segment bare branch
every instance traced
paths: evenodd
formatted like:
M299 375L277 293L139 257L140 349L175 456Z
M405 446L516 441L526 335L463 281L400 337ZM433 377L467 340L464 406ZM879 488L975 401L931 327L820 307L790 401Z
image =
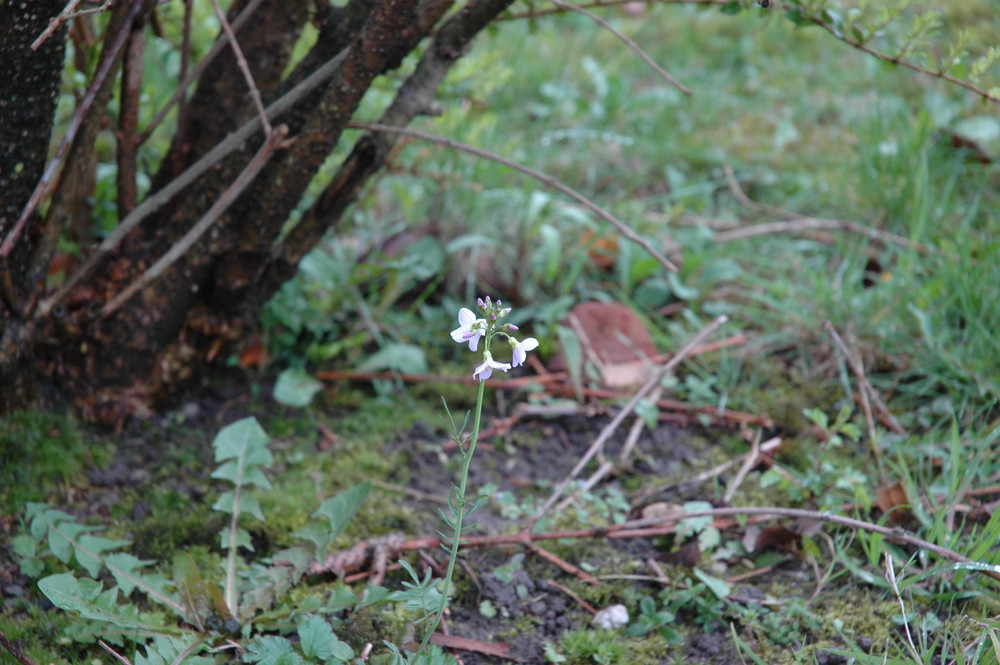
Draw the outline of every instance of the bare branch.
M148 216L164 205L175 195L229 154L237 149L261 127L260 117L254 116L162 189L147 198L112 231L83 266L79 269L54 293L40 304L35 314L35 320L48 315L54 305L67 296L72 289L101 265L110 252L114 250L125 236ZM267 107L267 115L273 118L286 111L304 96L335 74L347 52L342 51L287 93Z
M47 192L58 167L74 139L100 90L110 73L117 58L130 34L129 28L138 16L144 5L144 0L134 0L123 27L106 53L85 95L68 125L67 130L54 155L47 165L40 180L17 221L0 246L0 257L9 256L24 229L29 218Z
M481 158L496 162L532 177L542 183L567 195L612 225L625 237L641 247L669 271L676 272L677 266L651 245L649 241L641 237L626 224L599 205L552 176L523 165L486 150L447 138L414 129L370 123L349 123L348 127L379 132L391 132L422 139L474 155Z
M141 135L139 140L139 144L145 143L159 125L166 117L175 104L182 101L182 109L185 103L187 89L200 75L229 42L228 34L223 34L212 46L208 52L189 73L186 68L186 62L187 48L182 53L182 60L181 79L171 97L155 115ZM250 17L263 0L251 0L236 19L231 23L232 31L237 32ZM185 18L185 40L189 40L189 31L190 11ZM179 114L179 122L185 113L181 110Z
M238 43L232 28L229 23L217 0L211 0L212 5L224 31L246 81L266 134L269 137L273 131L264 108L260 93L254 80L248 64Z
M142 276L104 306L98 318L104 318L111 314L132 297L135 293L160 276L177 260L185 254L191 247L218 219L252 181L274 153L280 147L288 132L287 125L281 125L272 132L268 139L232 184L215 202L200 220L152 266L144 272Z
M824 29L840 41L854 48L887 62L904 67L923 74L949 82L965 89L991 102L1000 102L1000 97L994 95L970 82L952 76L942 71L932 70L905 59L889 55L879 51L859 41L850 38L845 34L839 35L835 27L823 20L821 16L807 15L808 20Z
M86 9L79 11L74 11L75 7L79 4L80 0L70 0L60 14L50 21L49 25L46 29L31 45L31 50L36 50L64 23L78 17L90 14L100 13L106 11L112 3L112 0L106 0L101 6L94 8Z
M131 28L130 35L125 49L120 86L120 98L117 137L118 146L117 155L117 205L119 218L124 218L137 205L138 191L136 180L137 170L137 149L138 121L144 60L145 38L145 26L137 21Z
M667 72L658 64L635 42L615 28L608 22L595 14L575 5L559 0L550 0L553 4L564 9L577 12L589 18L610 32L625 44L633 51L670 85L677 87L684 94L690 96L692 92Z

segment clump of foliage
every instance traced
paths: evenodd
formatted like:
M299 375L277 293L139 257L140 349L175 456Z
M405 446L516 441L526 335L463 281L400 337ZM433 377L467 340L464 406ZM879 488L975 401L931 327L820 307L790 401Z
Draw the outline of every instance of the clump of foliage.
M265 519L255 493L272 488L264 470L272 463L268 436L254 418L246 418L221 429L213 443L218 467L211 476L232 485L216 499L213 509L229 515L229 523L219 535L224 559L197 560L190 552L177 552L171 564L172 577L166 577L155 561L143 560L121 550L131 542L103 537L99 527L78 524L72 515L40 503L27 504L28 531L12 541L24 575L38 577L51 567L70 568L38 580L39 589L58 607L77 616L69 635L83 643L101 639L110 645L134 649L132 661L138 665L184 662L205 665L216 662L215 657L234 636L241 638L244 662L270 664L347 663L355 656L352 647L337 637L328 615L357 603L356 596L341 586L325 598L291 605L287 594L302 579L310 562L320 556L352 519L370 491L367 482L324 501L312 515L316 520L295 534L305 543L246 564L239 551L254 552L248 521Z

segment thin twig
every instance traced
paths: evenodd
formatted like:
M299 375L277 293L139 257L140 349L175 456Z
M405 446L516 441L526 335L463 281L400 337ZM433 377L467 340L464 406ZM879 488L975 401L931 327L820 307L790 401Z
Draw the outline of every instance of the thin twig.
M717 477L732 467L746 460L752 453L749 453L722 463L693 477L665 484L645 490L636 498L636 503L640 504L651 497L683 484L699 484ZM782 444L783 438L775 437L761 444L758 449L759 453L769 453L777 449Z
M828 332L856 376L860 384L863 401L866 396L870 396L871 400L879 411L883 420L890 429L897 434L906 435L907 431L893 415L879 394L869 382L861 365L850 353L846 345L830 321L826 320L823 325L824 329Z
M776 233L799 233L804 231L825 230L840 230L853 232L881 242L924 253L940 253L939 250L901 236L846 220L814 218L780 208L756 202L745 193L738 182L731 166L725 165L724 172L730 191L740 204L753 210L783 218L790 221L763 223L740 227L718 233L712 238L716 242L727 242Z
M723 315L716 319L699 333L636 392L632 398L604 428L575 466L533 517L528 520L523 529L525 532L529 531L547 512L564 492L569 483L579 474L589 461L593 458L628 415L632 412L642 399L656 388L667 374L673 371L684 359L688 353L727 321L728 317Z
M635 520L618 525L620 529L631 529L679 521L683 519L698 517L724 517L742 515L767 515L777 517L808 518L838 524L854 529L878 533L886 537L891 541L909 544L931 552L949 560L962 563L975 563L974 561L946 547L940 546L912 535L900 527L887 527L832 513L792 508L751 506L753 507L729 507L679 513L673 513ZM1000 581L1000 566L995 566L993 570L982 570L983 573Z
M595 214L611 224L625 237L641 247L667 270L673 272L677 272L677 266L651 245L649 241L641 237L625 223L594 202L554 177L513 161L492 152L451 139L413 129L379 124L350 122L346 126L350 128L361 129L376 132L390 132L421 139L435 143L501 164L531 177L551 188L555 189L572 198Z
M190 248L218 219L252 181L274 153L281 145L288 132L287 125L280 125L268 138L244 169L226 191L222 193L200 220L137 280L133 282L102 308L99 318L105 318L115 311L141 289L160 276L177 260L187 252Z
M81 16L103 12L109 8L113 0L106 0L103 4L98 7L77 11L73 11L81 0L70 0L58 16L52 19L47 27L31 45L31 50L36 50L64 23L73 19Z
M214 59L228 43L228 37L225 33L215 41L207 53L195 66L191 71L187 72L185 60L182 53L182 67L179 76L180 80L170 98L153 117L139 138L138 144L144 144L159 125L166 117L175 104L180 104L178 112L178 125L182 126L187 87L194 81L198 79L203 71ZM231 24L233 33L237 32L252 15L263 0L251 0ZM185 20L186 39L189 39L189 32L190 12L188 11ZM270 117L274 117L275 113L269 113Z
M745 457L743 462L726 491L723 498L725 503L730 503L735 493L749 472L758 462L760 458L760 430L757 430L752 442L750 451Z
M258 88L254 80L253 75L235 36L235 34L217 0L211 0L212 5L223 29L246 81L266 135L270 137L273 131Z
M65 134L51 159L46 166L39 181L24 207L17 221L0 246L0 258L9 256L26 226L28 220L48 191L59 165L79 131L99 92L108 76L131 32L131 27L144 5L144 0L134 0L121 29L105 53L91 83L68 125Z
M612 526L562 530L537 533L501 534L463 537L462 548L514 545L547 540L591 538L605 538L618 539L661 536L676 532L674 523L693 518L713 517L712 526L719 529L737 527L741 522L731 518L744 515L751 516L747 521L754 523L783 518L802 518L841 525L852 529L879 533L892 542L907 544L933 553L947 560L962 563L978 563L950 549L919 538L899 527L891 528L881 525L824 511L766 506L716 508L696 511L681 511L635 520ZM442 541L440 537L414 539L400 542L394 551L399 552L440 548ZM338 553L333 553L323 562L317 562L310 567L309 574L319 574L337 571L327 562L338 561ZM1000 565L969 567L996 580L1000 580ZM366 550L364 542L351 548ZM607 580L611 576L601 576Z
M499 21L534 19L562 12L562 8L550 9L532 9L526 12L513 13L500 17ZM728 5L732 0L653 0L658 4L699 5ZM635 0L595 0L588 2L583 2L575 6L579 8L593 8L616 7L626 4Z
M574 576L592 585L597 586L601 585L601 582L591 574L568 562L549 551L530 541L524 543L525 548L559 568L565 572Z
M825 21L820 15L806 15L806 19L819 26L844 43L854 48L887 62L907 68L932 77L941 79L970 91L986 100L996 103L1000 101L1000 97L971 83L952 76L942 71L932 70L910 61L883 53L865 44L847 37L849 31L841 31Z
M560 591L571 598L582 608L592 614L596 614L598 610L584 600L577 594L567 587L551 579L545 581L545 583L550 586Z
M610 32L634 52L670 85L674 86L687 96L691 96L692 92L666 71L644 52L639 45L615 28L607 21L593 13L576 5L558 0L549 0L558 7L579 13L589 18Z
M145 37L145 26L137 22L131 27L123 59L120 81L118 128L116 134L118 144L116 181L117 187L117 209L119 218L123 218L136 207L138 196L137 179L138 127L144 63Z
M150 215L170 201L173 197L226 156L241 147L261 126L259 117L254 116L156 193L148 197L113 230L86 262L54 293L40 304L33 318L38 319L48 315L54 305L62 300L84 279L97 269L128 233ZM334 75L346 57L348 51L344 50L323 65L283 96L267 107L268 117L274 118L283 113L315 88Z
M11 655L23 665L36 665L33 661L26 656L1 630L0 633L0 644L11 653Z
M99 640L98 643L102 648L110 654L117 660L124 665L132 665L131 661L126 657L122 655L117 652L103 640Z

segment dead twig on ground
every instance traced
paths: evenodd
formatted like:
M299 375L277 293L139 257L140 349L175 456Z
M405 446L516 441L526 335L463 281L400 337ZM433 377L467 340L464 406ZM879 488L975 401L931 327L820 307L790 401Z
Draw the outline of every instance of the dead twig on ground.
M611 526L529 533L486 535L463 538L462 549L477 547L520 546L540 541L558 539L654 537L676 533L676 523L686 519L705 517L713 518L711 526L720 529L728 529L741 524L735 516L751 516L747 521L753 523L785 518L803 518L881 534L891 542L911 545L953 562L974 564L978 563L950 549L922 539L899 527L889 527L824 511L765 506L715 508L706 510L677 512L629 521ZM316 562L307 570L310 575L335 573L342 577L364 565L367 556L377 544L389 542L385 537L360 542L348 550L331 554L322 562ZM439 537L404 540L396 538L389 546L389 556L394 557L406 551L410 551L441 548L443 540ZM1000 581L1000 566L976 566L969 568ZM349 559L357 565L350 570L344 570L343 564ZM350 575L347 580L360 578Z
M869 382L860 362L855 359L830 321L824 321L823 327L830 335L858 380L861 388L860 392L864 405L869 398L880 413L882 422L894 432L901 435L906 435L907 431L890 411L880 395ZM871 406L869 405L866 412L866 417L871 418ZM869 424L870 435L873 435L873 426Z
M551 579L545 581L545 583L550 586L562 592L573 600L583 609L591 614L595 614L598 610L584 600L577 594L567 587Z
M533 517L528 520L524 527L525 532L529 531L548 511L563 493L568 485L582 470L590 460L602 449L604 444L639 403L643 399L654 390L668 373L673 371L694 348L726 322L729 318L723 315L717 318L708 326L701 331L636 392L632 398L604 428L570 473L560 484Z
M3 646L11 655L15 659L22 665L37 665L23 653L18 646L13 643L6 635L3 631L0 631L0 646Z
M717 233L714 237L715 242L728 242L756 236L780 233L796 233L823 230L842 230L866 236L871 239L924 253L941 253L936 249L901 236L846 220L822 219L815 218L757 202L747 196L736 179L732 167L726 165L724 171L730 191L739 203L752 210L782 218L789 221L757 224L739 227Z
M528 550L566 572L590 584L597 586L602 584L597 578L578 567L568 562L549 551L530 541L524 541L524 547Z
M636 503L642 503L653 496L674 488L682 484L699 484L717 477L735 465L742 463L749 457L750 453L743 455L720 464L691 478L669 483L645 490L636 498ZM768 455L779 448L783 442L783 438L775 437L761 444L758 449L758 453Z
M729 504L748 473L756 466L760 459L760 431L758 430L753 439L751 446L751 450L745 456L742 464L725 492L723 499L725 503Z

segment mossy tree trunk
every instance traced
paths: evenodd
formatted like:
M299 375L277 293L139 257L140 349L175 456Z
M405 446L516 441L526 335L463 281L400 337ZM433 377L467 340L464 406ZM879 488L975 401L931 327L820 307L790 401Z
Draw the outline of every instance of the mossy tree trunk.
M234 50L225 47L200 74L195 91L180 112L170 149L153 176L147 201L122 205L131 196L128 179L119 174L119 208L124 226L73 265L65 285L45 286L60 234L85 235L79 213L92 179L97 132L104 122L118 127L119 167L126 175L139 129L129 117L127 82L122 83L117 119L108 111L115 75L99 80L102 62L113 72L142 66L128 57L143 32L156 24L155 4L144 0L117 3L105 21L104 42L91 78L92 102L62 159L61 177L48 195L46 214L32 213L19 232L16 227L45 168L67 31L56 30L36 52L28 46L65 4L60 0L4 3L0 16L3 65L18 74L2 77L4 150L18 151L3 163L24 163L16 174L1 171L0 226L5 287L0 312L3 345L0 349L0 408L10 408L31 398L30 387L40 380L50 383L89 419L118 426L128 415L166 405L244 338L264 303L294 272L299 261L333 227L367 181L382 167L396 139L387 133L362 136L314 206L290 232L282 236L283 227L377 77L395 68L424 40L432 40L380 123L401 126L429 110L441 80L477 34L510 4L511 0L471 0L446 17L455 0L352 0L340 8L317 0L235 0L229 10L230 23L249 5L254 14L238 29L237 40L264 105L277 104L269 123L287 131L287 140L268 143L265 165L237 196L230 188L268 139L259 128L234 141L230 135L260 117ZM316 45L287 75L291 54L308 20L320 27ZM199 221L227 196L234 200L200 238L187 235ZM180 256L147 282L149 269L188 236ZM179 189L177 180L195 171L199 175ZM17 93L21 85L46 103ZM26 390L8 391L15 379ZM143 286L126 299L130 284Z

